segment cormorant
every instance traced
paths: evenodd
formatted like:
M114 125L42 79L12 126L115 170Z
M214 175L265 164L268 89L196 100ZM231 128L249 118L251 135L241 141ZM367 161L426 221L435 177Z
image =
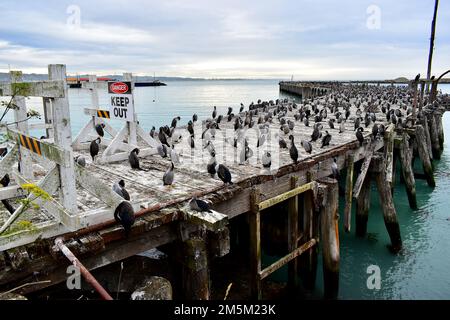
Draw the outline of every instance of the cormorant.
M162 158L166 158L167 156L167 146L162 144L159 144L157 147L157 151L158 153Z
M231 174L229 170L225 165L221 164L220 164L216 166L216 169L218 177L226 184L232 184L232 179Z
M361 127L360 126L357 130L356 135L357 138L360 143L360 146L362 146L364 141L364 137L362 132L365 130Z
M131 229L131 228L135 221L134 211L132 205L128 202L123 200L115 210L114 215L115 220L122 225L125 231L127 238Z
M195 197L193 197L189 203L190 208L195 211L202 212L208 212L212 213L212 212L209 207L208 203Z
M322 144L321 148L322 148L329 145L330 142L332 137L331 134L328 133L328 131L325 131L325 136L323 136L322 140Z
M262 156L262 157L261 161L264 168L270 168L271 166L271 153L269 152L265 152Z
M138 155L139 154L139 150L137 147L130 152L128 159L131 167L132 168L137 170L148 171L141 168L140 167Z
M212 152L211 154L211 158L208 164L207 165L207 172L213 176L216 174L216 167L217 165L215 156L215 152Z
M98 123L95 127L95 129L97 133L100 137L104 137L104 131L103 129L105 128L105 124L103 123L99 124Z
M74 158L76 159L74 159L77 164L83 167L87 166L86 165L86 160L83 155L79 155Z
M99 137L91 142L90 147L90 154L92 158L92 161L94 161L95 157L98 155L100 147L99 146L100 142L101 144L101 138Z
M339 180L339 174L340 176L339 170L337 164L337 159L335 158L333 158L333 162L331 168L332 168L333 178L337 180Z
M303 140L302 139L301 144L305 151L309 154L311 154L312 150L312 145L309 141L305 140Z
M298 151L294 143L294 136L292 135L290 135L289 138L291 142L291 144L289 150L290 156L294 163L297 163L298 159Z

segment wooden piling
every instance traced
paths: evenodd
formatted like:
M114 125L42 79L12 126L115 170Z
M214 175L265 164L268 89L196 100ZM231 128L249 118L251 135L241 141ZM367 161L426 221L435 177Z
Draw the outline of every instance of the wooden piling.
M251 295L252 299L256 299L260 300L262 298L261 283L259 276L259 272L261 271L261 245L260 241L261 237L260 222L260 213L259 209L260 197L260 193L259 189L255 188L251 191L250 200L251 210L249 214L250 238L250 271Z
M355 219L356 227L355 232L357 237L364 237L367 232L367 225L370 205L371 183L370 172L365 178L362 183L359 195L357 199L356 206L356 221Z
M402 247L402 242L400 233L400 229L392 196L390 189L386 183L386 163L384 157L380 154L373 157L372 168L375 174L374 174L377 187L380 198L380 203L382 207L384 220L386 228L388 232L391 242L391 250L394 252L398 252Z
M308 191L303 194L303 236L306 242L316 238L317 242L319 238L319 228L318 215L315 209L314 200L314 191ZM307 290L312 291L314 290L317 273L318 253L318 246L315 246L303 254L300 258L300 265L299 272L302 279L303 287Z
M293 252L297 248L299 235L298 229L299 221L299 215L298 196L294 196L288 200L288 248L289 252ZM297 279L298 259L293 259L288 265L288 287L292 292L297 286ZM298 177L292 175L291 180L291 189L295 189L297 185Z
M429 126L432 149L433 159L435 159L439 160L441 156L441 149L439 139L438 126L437 128L436 119L434 115L435 114L432 114L428 115Z
M444 131L442 123L442 113L440 112L436 112L435 114L435 118L438 134L439 143L441 152L443 151L444 147Z
M429 186L435 188L435 182L433 174L433 170L428 149L426 145L425 131L422 125L417 125L415 133L416 140L418 147L419 156L422 162L424 173L426 177Z
M183 256L184 260L182 264L183 269L182 274L183 288L185 299L192 300L210 300L210 283L207 248L205 239L194 237L183 242Z
M351 214L353 194L353 185L354 163L354 159L352 155L347 156L347 170L345 198L344 221L344 226L345 232L350 232L351 228Z
M425 137L426 147L428 151L428 155L431 161L433 159L432 156L432 146L430 132L428 122L426 117L424 117L423 121L421 121L423 128L425 132Z
M340 259L339 244L338 221L338 202L339 198L338 191L338 185L337 181L328 179L320 182L324 189L325 197L324 195L325 200L321 209L320 217L321 219L321 238L323 258L324 290L324 295L325 299L337 299L339 287L339 269Z
M402 139L402 143L400 146L399 154L400 156L402 170L402 174L405 184L410 208L415 210L418 208L417 205L416 193L415 184L415 180L412 165L412 151L409 146L409 137L407 133L403 131Z

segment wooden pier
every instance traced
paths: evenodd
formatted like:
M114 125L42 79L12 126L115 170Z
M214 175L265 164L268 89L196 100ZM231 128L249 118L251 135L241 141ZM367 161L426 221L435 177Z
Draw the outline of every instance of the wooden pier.
M249 298L264 299L264 284L269 275L288 264L288 287L296 291L300 278L305 289L314 289L319 248L323 257L325 298L335 299L338 295L340 254L338 224L344 223L346 232L355 232L357 236L365 237L370 207L370 180L375 180L382 205L384 220L394 254L402 249L400 230L392 195L397 157L400 162L411 208L417 209L415 184L414 159L419 158L423 166L423 176L431 187L435 187L432 160L439 159L443 146L442 114L448 109L447 97L422 95L417 88L403 89L349 85L280 83L280 89L304 96L301 104L280 100L253 104L228 122L226 114L210 139L214 143L216 159L230 170L233 184L226 184L206 172L210 154L203 138L207 121L195 122L194 150L188 142L190 134L186 128L178 125L172 134L172 143L181 161L175 165L175 181L172 186L164 186L161 179L171 163L170 157L162 158L156 151L161 142L143 130L138 121L128 122L118 131L110 125L108 113L100 108L95 86L91 87L92 103L83 110L91 119L76 137L71 136L65 66L52 64L49 68L49 81L26 83L21 81L20 72L11 72L11 82L0 84L0 96L14 96L16 125L3 126L9 138L9 151L0 162L0 178L9 173L12 183L0 189L1 200L11 201L17 209L10 213L3 209L0 216L0 292L41 279L49 282L25 286L17 291L24 294L66 281L69 262L60 251L63 243L91 271L154 248L159 248L173 258L182 271L179 297L191 299L211 299L212 261L233 253L232 243L236 237L242 240L247 259L238 263L245 265L250 285ZM269 237L264 217L272 211L281 213L274 219L281 220L287 231L267 240L287 244L278 260L267 266L262 265L262 238ZM310 140L315 121L312 113L309 127L297 119L300 110L315 109L328 109L327 116L319 121L332 137L329 145L321 147L321 139L313 143L311 155L301 147L301 140ZM120 180L125 181L136 220L128 233L113 219L115 210L126 201L110 188ZM36 96L43 98L45 115L44 123L32 127L46 129L46 136L39 138L30 136L27 115L25 97ZM233 126L237 117L244 119L251 112L255 124L240 131L238 140L245 136L254 156L241 162L242 147L235 148L232 143L236 133ZM280 122L275 114L268 124L265 145L257 147L261 134L258 119L275 110L285 112L284 119L296 123L287 135L280 128ZM377 124L383 124L386 131L374 137L372 123L366 126L361 122L363 141L358 141L354 131L357 111L374 114ZM335 160L339 172L345 172L345 209L343 222L338 218L339 187L331 166ZM388 121L381 107L395 98L399 101L391 107L402 111L402 126ZM90 142L98 137L94 127L104 123L105 136L101 141L99 157L93 162L89 154ZM279 137L289 141L288 135L292 135L299 152L298 162L293 162L287 149L279 149ZM212 212L191 211L188 203L194 196L210 203ZM141 170L132 169L127 160L130 152L138 147ZM262 166L261 157L264 151L272 152L272 167L268 170ZM336 110L340 111L347 104L350 115L340 127ZM40 197L26 185L35 185L50 196ZM356 208L356 224L353 229L350 223L354 199ZM35 201L40 207L24 207L23 198ZM73 160L82 155L88 163L83 167ZM330 118L334 121L334 129L328 124Z

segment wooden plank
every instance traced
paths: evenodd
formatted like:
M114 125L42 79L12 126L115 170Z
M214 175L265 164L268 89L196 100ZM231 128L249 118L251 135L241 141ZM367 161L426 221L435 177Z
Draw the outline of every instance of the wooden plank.
M129 156L130 152L128 151L126 152L122 152L111 155L105 155L101 157L98 161L99 164L104 164L123 161L127 160ZM138 149L140 150L139 154L139 158L143 158L149 156L157 154L157 150L153 148L147 148L143 149Z
M20 132L24 133L27 137L29 135L28 126L28 121L27 108L24 96L20 95L13 98L13 104L15 104L14 113L14 122L16 122L15 128ZM23 148L19 144L19 151L20 155L19 160L21 172L27 179L32 179L33 177L32 159L30 154L27 152L22 152ZM22 82L22 72L18 71L10 71L10 79L12 84Z
M407 133L403 133L403 142L400 148L400 152L399 153L401 162L402 170L402 174L404 178L409 204L411 209L418 209L417 204L415 184L415 180L412 165L412 151L409 146L409 137Z
M112 190L112 186L108 186L94 176L89 171L77 164L75 167L75 177L77 181L83 188L87 190L93 195L106 204L110 207L115 209L121 203L125 200L115 192Z
M23 197L27 195L27 194L21 187L16 185L16 186L1 187L0 190L0 200L5 200L14 198Z
M77 209L76 200L76 191L74 167L73 154L71 146L72 144L72 137L70 121L70 115L69 104L66 81L66 65L49 65L49 80L58 80L63 81L64 87L64 97L56 98L52 101L53 111L54 137L55 144L61 148L66 150L66 154L69 154L70 159L65 166L58 166L61 186L60 189L60 195L62 204L67 211L71 213L75 213Z
M41 156L60 165L64 167L69 167L71 162L73 164L73 159L70 152L54 144L45 142L40 140L40 146ZM20 141L20 135L22 134L12 129L8 128L7 131L8 136L13 140L17 142Z
M259 203L259 210L261 211L277 204L285 201L306 191L311 190L314 186L315 182L310 182L280 195L267 200L263 201Z
M32 97L60 98L64 98L66 93L65 92L65 81L57 80L52 81L45 81L29 82L7 83L0 83L0 96L11 96L17 94L21 96Z
M361 168L361 171L355 183L353 191L353 196L354 198L358 198L364 180L370 166L370 163L373 155L373 151L368 153L365 159Z
M421 160L424 172L426 176L428 185L433 188L436 186L436 185L433 173L433 169L428 148L426 145L426 140L424 127L420 125L416 125L416 139L419 156Z
M349 155L346 162L347 167L346 186L345 197L344 220L344 229L347 233L350 232L351 228L351 219L353 192L353 184L354 164L354 160L352 155Z
M280 268L307 251L317 244L317 243L316 239L312 239L307 242L303 244L299 247L293 251L283 257L264 269L260 272L259 271L259 276L260 280L262 280Z

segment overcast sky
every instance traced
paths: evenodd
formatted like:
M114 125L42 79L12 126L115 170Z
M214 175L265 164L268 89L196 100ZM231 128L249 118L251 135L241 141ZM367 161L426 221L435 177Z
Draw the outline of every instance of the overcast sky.
M27 72L46 73L46 65L52 63L65 63L69 73L86 73L107 74L129 71L141 75L177 76L217 78L241 77L250 78L290 78L292 74L295 79L383 79L401 76L414 77L417 72L426 73L430 32L434 0L382 0L376 1L354 0L271 0L246 1L180 0L139 1L93 0L52 1L0 0L2 19L0 25L0 72L8 71L9 67ZM438 16L433 71L440 73L450 68L450 0L441 0Z

